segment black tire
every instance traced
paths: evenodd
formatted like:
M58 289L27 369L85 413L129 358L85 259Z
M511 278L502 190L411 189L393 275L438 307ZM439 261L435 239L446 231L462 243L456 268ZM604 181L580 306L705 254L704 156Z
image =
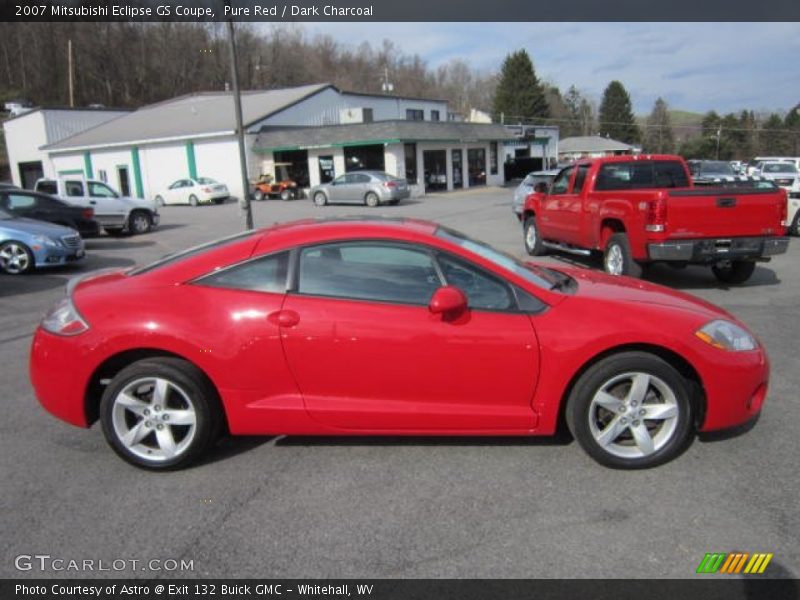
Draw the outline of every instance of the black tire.
M35 258L28 246L21 242L10 240L0 244L0 271L10 275L20 275L32 272L35 267Z
M258 189L254 192L253 197L255 201L262 201L266 199L266 195L265 194L262 190Z
M163 199L164 198L159 195L157 195L154 200L157 207L161 207L165 206L165 204Z
M189 203L192 207L196 207L199 205L199 201L197 197L193 194L189 196Z
M365 196L365 202L366 206L373 208L378 207L380 203L379 197L376 193L372 192L368 192Z
M186 360L164 357L140 360L121 370L104 390L100 405L100 420L106 440L115 452L126 461L138 467L155 470L171 470L185 467L205 453L219 437L224 419L218 395L213 386L199 369ZM168 401L173 404L168 409L166 403L159 412L153 408L147 417L119 408L118 400L121 392L136 382L142 380L141 389L147 390L147 380L156 378L167 381L172 385ZM177 410L189 408L194 414L195 420L193 426L186 426L186 430L176 430L167 420L159 421L164 415L168 416L175 406L184 402L182 393L186 394L191 403L178 406ZM156 427L160 430L167 429L179 452L171 458L157 457L162 451ZM133 424L131 431L139 424L145 435L132 448L121 439L122 432L115 426L121 422L123 427ZM145 390L143 407L153 407L157 401L153 396L149 402ZM182 433L187 437L177 438ZM148 457L149 452L153 454L153 458Z
M712 271L716 278L721 282L731 284L741 284L748 280L752 275L756 266L754 261L737 260L714 264L712 267Z
M624 275L637 278L641 276L643 271L641 265L633 259L628 237L625 233L615 233L610 236L605 246L603 258L603 266L606 273L613 275Z
M315 193L313 197L314 204L317 206L325 206L328 201L327 197L325 193L320 191Z
M538 227L535 216L530 216L525 219L523 226L523 238L526 252L532 256L540 256L544 254L545 250Z
M144 234L150 232L152 228L152 217L148 212L141 210L135 210L130 215L127 229L131 234L136 235Z
M791 235L796 236L800 236L800 209L798 209L794 217L788 232Z
M282 190L280 194L280 198L284 201L288 201L293 199L294 195L292 191L293 190L287 189Z
M692 438L694 411L689 384L677 370L657 356L644 352L627 352L610 356L596 363L586 370L574 385L567 401L565 416L569 429L584 450L597 462L607 467L623 469L636 469L653 467L671 460L683 452ZM613 412L594 402L595 396L601 390L619 398L620 405L614 405ZM674 416L656 419L645 419L641 415L653 410L674 410ZM649 454L644 452L634 433L634 427L640 436L643 430L652 443ZM633 393L635 377L646 374L647 382L644 394ZM637 396L648 401L635 400ZM609 440L605 445L600 441L605 439Z

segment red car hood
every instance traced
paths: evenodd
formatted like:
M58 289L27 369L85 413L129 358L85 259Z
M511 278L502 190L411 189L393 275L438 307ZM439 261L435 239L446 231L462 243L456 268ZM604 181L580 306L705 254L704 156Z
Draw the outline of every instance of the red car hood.
M716 305L691 295L634 278L610 275L581 268L563 268L559 266L557 270L564 272L577 280L579 288L574 296L585 299L666 306L706 315L710 318L719 318L734 319L729 313Z

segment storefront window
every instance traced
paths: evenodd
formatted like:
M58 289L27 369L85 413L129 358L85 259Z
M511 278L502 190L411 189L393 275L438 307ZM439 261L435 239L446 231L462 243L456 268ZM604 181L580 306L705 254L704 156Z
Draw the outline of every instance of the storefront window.
M333 180L335 176L334 165L334 160L333 156L321 156L318 158L319 168L320 183L328 183Z
M417 164L417 147L415 143L404 144L405 166L405 176L409 184L416 184L418 179Z
M463 187L463 155L461 149L452 149L452 154L453 188L458 189Z
M360 170L370 170L385 171L384 144L370 144L372 145L354 146L344 148L345 166L345 172Z
M490 142L490 171L492 175L498 174L498 146L497 142Z
M470 187L486 184L486 153L484 148L472 148L467 150L468 174Z

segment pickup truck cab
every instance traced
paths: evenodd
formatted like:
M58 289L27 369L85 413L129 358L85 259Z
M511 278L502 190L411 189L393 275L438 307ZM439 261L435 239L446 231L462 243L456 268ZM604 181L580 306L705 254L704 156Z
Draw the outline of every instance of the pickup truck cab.
M752 275L756 261L769 261L772 256L787 251L787 193L775 187L726 188L694 187L687 165L681 157L668 155L610 157L584 160L561 170L547 190L527 196L522 216L526 251L532 255L540 255L548 248L585 255L602 251L604 268L609 274L639 276L643 265L654 262L667 262L679 267L689 264L709 265L719 280L728 283L742 283Z
M102 181L77 177L65 177L54 179L38 179L35 184L35 191L55 196L70 204L94 210L94 217L109 235L120 235L125 233L138 234L146 233L159 224L160 216L153 202L140 199L122 196L107 184Z

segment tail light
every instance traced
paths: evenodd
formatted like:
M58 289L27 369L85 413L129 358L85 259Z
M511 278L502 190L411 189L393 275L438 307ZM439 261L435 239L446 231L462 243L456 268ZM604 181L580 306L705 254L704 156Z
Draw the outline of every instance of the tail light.
M201 190L205 193L211 193L211 191L212 191L210 187L205 187Z
M788 209L789 195L787 191L783 189L784 196L784 200L780 202L778 207L778 211L781 227L789 227L788 218Z
M82 217L85 219L92 219L94 216L94 209L92 208L84 208L82 212Z
M76 335L86 331L90 328L84 319L83 319L69 298L63 298L54 306L42 320L41 325L44 330L57 335L68 336Z
M383 183L383 186L386 188L393 188L397 187L397 183L393 181L387 181Z
M647 202L645 230L649 232L661 232L665 231L667 219L667 205L665 197L659 193L655 200Z

